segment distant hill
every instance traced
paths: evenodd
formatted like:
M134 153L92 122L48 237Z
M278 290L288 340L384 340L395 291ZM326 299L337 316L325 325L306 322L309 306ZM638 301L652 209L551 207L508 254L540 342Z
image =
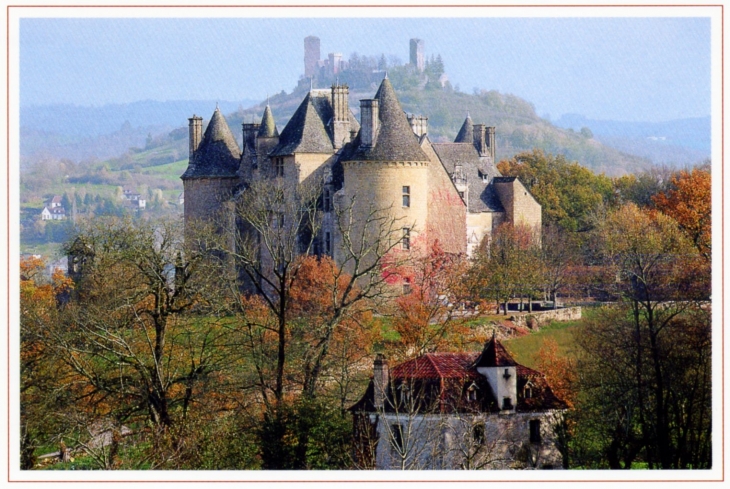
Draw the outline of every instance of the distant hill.
M448 87L441 89L414 87L400 88L393 82L404 112L428 116L429 136L432 141L453 141L468 112L474 122L496 126L497 154L498 159L508 158L518 153L538 148L550 153L563 154L593 170L613 176L639 171L651 166L651 160L622 152L595 139L570 129L560 128L539 117L532 104L516 96L495 91L482 91L476 94L468 94L456 91ZM280 132L302 100L308 88L304 89L300 85L290 94L282 93L270 98L270 104ZM227 116L229 124L240 141L239 127L242 121L260 120L265 104L263 102L250 108L237 111ZM360 99L370 98L374 95L376 87L370 87L370 90L351 90L349 100L351 110L358 116Z
M584 127L588 127L596 139L619 150L649 159L658 164L665 164L673 166L690 165L710 157L711 151L711 117L688 118L656 123L646 122L633 122L589 119L582 115L574 114L566 114L554 123L560 127L573 129L577 131Z
M20 107L20 144L21 166L25 167L27 163L45 157L64 158L77 161L89 159L105 159L121 155L131 147L144 147L148 135L156 136L170 131L186 124L186 120L194 114L210 114L218 103L223 112L230 112L257 102L252 100L233 101L220 101L193 100L189 101L142 101L126 104L112 104L96 107L88 107L63 104Z

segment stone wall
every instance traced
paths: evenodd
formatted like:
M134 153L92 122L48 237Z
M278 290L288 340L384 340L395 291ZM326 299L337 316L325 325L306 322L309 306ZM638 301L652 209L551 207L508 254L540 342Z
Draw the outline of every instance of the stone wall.
M515 325L522 326L526 326L532 329L536 329L546 324L551 321L568 321L581 319L582 315L582 311L581 307L570 307L553 310L526 313L516 316L511 316L510 319Z
M541 207L520 181L516 178L508 182L495 182L494 186L500 200L505 210L507 220L514 225L523 224L533 228L540 229L541 225Z

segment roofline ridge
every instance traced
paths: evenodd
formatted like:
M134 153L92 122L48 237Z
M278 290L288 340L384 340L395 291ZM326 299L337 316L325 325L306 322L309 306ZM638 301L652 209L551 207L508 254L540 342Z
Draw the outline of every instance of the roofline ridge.
M430 357L434 354L432 353L427 353L426 356L428 360L431 364L437 373L439 377L440 378L444 378L443 374L441 371L438 367L437 363L433 361L434 360Z

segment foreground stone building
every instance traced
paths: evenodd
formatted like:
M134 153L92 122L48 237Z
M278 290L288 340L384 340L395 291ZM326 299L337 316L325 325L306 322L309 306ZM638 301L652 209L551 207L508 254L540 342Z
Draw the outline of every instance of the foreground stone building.
M542 373L516 363L494 336L480 353L430 353L390 368L381 355L375 361L373 377L364 395L350 410L353 414L356 460L362 468L391 469L562 469L562 458L556 443L554 427L568 406L555 396Z
M360 121L356 119L349 107L348 86L336 84L325 90L310 90L282 131L278 132L270 106L266 107L260 123L244 123L242 129L243 149L239 147L224 117L217 107L204 133L201 117L195 116L189 119L190 151L189 165L183 176L185 221L225 219L231 208L230 204L255 181L283 182L320 188L322 224L309 251L322 255L329 255L340 263L339 249L342 242L334 217L338 210L348 206L356 224L375 209L387 212L398 224L397 233L401 248L407 251L414 245L427 245L437 241L445 252L471 254L481 241L502 223L523 224L540 229L542 209L517 178L503 177L496 168L495 128L473 123L468 115L453 143L432 143L428 136L428 117L405 114L386 75L373 98L360 100Z

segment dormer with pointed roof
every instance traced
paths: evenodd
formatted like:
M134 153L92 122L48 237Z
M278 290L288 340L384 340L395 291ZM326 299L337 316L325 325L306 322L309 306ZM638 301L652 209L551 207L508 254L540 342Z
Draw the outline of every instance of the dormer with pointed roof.
M235 178L238 169L241 152L235 139L224 117L217 106L203 136L193 154L186 171L182 176L183 180L195 178Z

